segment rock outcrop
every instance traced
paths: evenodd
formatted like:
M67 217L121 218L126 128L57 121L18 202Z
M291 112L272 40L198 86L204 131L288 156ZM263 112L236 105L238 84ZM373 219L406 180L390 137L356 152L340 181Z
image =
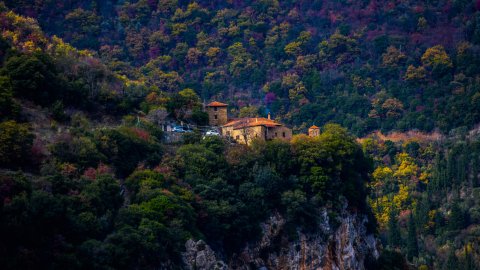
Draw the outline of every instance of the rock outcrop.
M203 269L220 270L224 270L228 269L226 265L223 261L217 259L215 252L202 240L196 241L189 239L186 244L186 252L182 254L183 256L183 260L186 266L186 269L192 270Z
M262 226L263 235L261 240L256 243L247 245L242 252L226 260L221 260L222 257L215 253L205 242L189 240L186 244L186 251L183 257L187 269L237 269L241 270L294 269L302 270L313 269L328 269L337 270L350 269L361 270L365 268L364 263L367 257L377 258L379 254L377 250L377 241L373 235L367 233L366 225L367 221L366 216L344 212L338 220L341 224L335 228L331 227L328 218L327 211L322 212L323 219L316 233L307 234L297 230L296 240L290 240L284 231L285 219L278 214L272 215Z

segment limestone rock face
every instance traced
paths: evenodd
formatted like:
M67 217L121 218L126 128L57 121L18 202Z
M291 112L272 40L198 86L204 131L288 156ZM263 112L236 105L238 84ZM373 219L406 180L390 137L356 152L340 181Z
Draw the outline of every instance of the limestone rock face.
M322 212L323 220L315 234L306 234L298 230L295 240L289 240L284 230L285 219L278 214L272 215L262 226L263 235L260 241L247 245L240 254L237 254L225 261L219 260L219 256L202 241L189 240L186 245L187 250L184 255L184 261L187 269L228 269L251 270L284 269L305 270L309 269L356 270L365 270L364 263L367 257L378 258L377 241L373 234L368 234L365 225L367 221L366 216L344 212L339 220L341 224L333 230L329 224L327 212Z
M217 260L215 252L202 240L196 241L191 239L186 242L186 251L183 255L183 260L185 264L185 268L190 270L205 269L220 270L224 270L228 269L224 262L220 260Z

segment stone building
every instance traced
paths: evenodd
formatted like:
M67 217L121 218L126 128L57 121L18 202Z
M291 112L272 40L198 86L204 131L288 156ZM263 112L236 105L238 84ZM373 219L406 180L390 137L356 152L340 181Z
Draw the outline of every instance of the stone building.
M316 137L320 135L320 128L314 125L312 126L308 129L308 135L311 137Z
M292 130L282 124L268 118L263 118L257 117L255 118L245 118L235 119L230 121L226 124L221 127L222 135L233 138L239 143L248 144L254 139L268 140L277 139L290 140L292 137Z
M228 104L226 104L219 102L214 101L214 102L209 103L206 107L206 111L209 117L209 125L212 126L221 126L227 123L228 122L227 111Z
M227 104L214 101L206 106L206 110L209 116L209 122L211 126L219 126L222 136L233 138L237 143L248 144L254 139L269 140L275 139L290 140L292 137L292 130L282 124L272 120L269 113L268 118L259 117L251 118L241 118L229 120L227 114Z

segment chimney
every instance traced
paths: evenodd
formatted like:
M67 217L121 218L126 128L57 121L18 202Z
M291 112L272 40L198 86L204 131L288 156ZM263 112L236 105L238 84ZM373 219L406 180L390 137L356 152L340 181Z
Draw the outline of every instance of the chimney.
M271 120L271 115L269 111L268 116L268 120Z
M256 118L256 122L258 122L258 118Z

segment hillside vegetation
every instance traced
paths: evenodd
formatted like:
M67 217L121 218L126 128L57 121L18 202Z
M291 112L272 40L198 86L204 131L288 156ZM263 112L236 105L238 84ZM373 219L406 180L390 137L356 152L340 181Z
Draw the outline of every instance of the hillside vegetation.
M257 142L250 146L231 144L218 137L202 138L200 133L189 133L177 144L164 145L163 133L155 123L156 118L139 112L139 108L151 106L159 100L167 100L167 108L155 107L160 115L165 112L178 119L195 119L200 122L205 120L199 97L191 88L167 95L149 92L143 82L130 79L104 65L92 51L76 49L59 38L46 36L33 19L20 16L0 4L0 19L2 26L0 69L0 229L0 263L4 269L156 269L182 269L181 255L188 239L203 239L227 258L260 237L260 223L275 213L284 216L292 238L296 231L315 232L321 222L326 222L321 208L326 209L333 227L340 222L338 215L347 205L352 212L370 215L369 229L373 232L376 226L366 201L366 187L372 167L355 138L346 129L334 124L325 125L322 135L316 138L299 135L290 142L275 141Z
M480 115L480 2L463 0L407 1L234 1L192 1L174 0L102 1L8 0L0 3L0 240L0 264L7 269L65 268L72 269L149 269L179 267L186 239L204 239L213 249L228 257L260 237L260 223L276 212L285 217L292 238L296 230L312 232L322 220L319 209L327 209L331 225L335 228L341 207L369 216L369 230L376 233L383 245L382 256L370 265L372 269L478 269L480 265L480 193L478 124ZM177 144L166 144L158 124L169 119L200 125L209 123L201 103L215 99L229 104L230 116L264 116L268 112L300 133L313 124L324 126L318 138L296 135L291 142L256 142L249 146L232 145L217 137L202 139L201 133L188 133Z
M177 92L185 88L191 88L204 100L216 99L230 102L234 111L251 104L262 114L269 110L278 118L301 130L314 123L320 125L333 121L346 127L359 136L376 129L387 131L394 129L405 130L415 128L427 131L437 128L444 132L460 126L472 127L479 121L479 74L480 2L467 0L405 1L283 1L271 0L249 1L186 1L182 0L136 1L5 1L7 6L20 13L37 19L40 25L48 34L59 36L77 48L94 50L110 69L140 83L146 90L160 95ZM155 106L167 107L164 100ZM152 108L144 107L146 114Z

